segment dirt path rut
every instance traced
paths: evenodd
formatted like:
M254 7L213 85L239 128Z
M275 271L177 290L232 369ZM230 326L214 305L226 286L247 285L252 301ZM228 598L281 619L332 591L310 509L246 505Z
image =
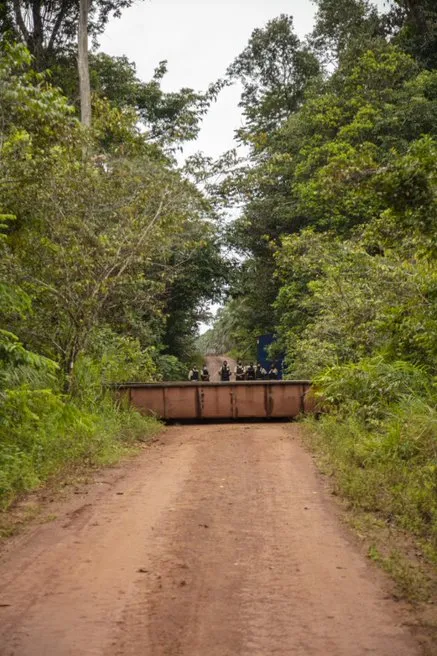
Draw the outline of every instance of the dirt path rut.
M112 472L101 474L83 495L57 507L58 518L11 541L0 566L0 654L8 656L210 656L417 656L421 650L405 624L407 611L388 596L382 575L366 560L339 521L337 513L298 438L298 426L284 424L241 424L173 427L140 457Z

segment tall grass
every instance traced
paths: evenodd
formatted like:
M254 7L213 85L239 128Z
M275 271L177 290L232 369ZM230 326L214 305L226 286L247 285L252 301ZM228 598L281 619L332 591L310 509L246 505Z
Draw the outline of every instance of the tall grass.
M6 509L19 494L37 488L50 477L59 473L68 466L79 463L85 466L108 464L117 460L125 449L139 439L144 440L159 429L159 423L153 419L143 417L131 409L118 407L110 397L104 396L94 410L79 406L74 400L64 399L49 389L35 390L22 387L4 392L0 402L0 509Z
M145 440L160 428L159 422L151 418L143 417L132 409L118 405L102 383L144 376L149 381L157 372L149 351L142 351L135 340L115 336L107 335L98 341L107 347L93 356L82 355L76 363L71 395L61 395L62 382L58 372L41 359L18 366L13 362L2 363L0 392L0 509L6 509L18 495L34 489L72 465L91 466L113 462L137 440Z
M328 411L318 422L310 420L315 447L324 454L334 473L340 490L359 509L380 513L389 522L408 530L429 544L433 553L437 556L437 424L436 393L431 380L423 371L405 363L385 363L378 357L358 364L337 367L317 379L318 390Z

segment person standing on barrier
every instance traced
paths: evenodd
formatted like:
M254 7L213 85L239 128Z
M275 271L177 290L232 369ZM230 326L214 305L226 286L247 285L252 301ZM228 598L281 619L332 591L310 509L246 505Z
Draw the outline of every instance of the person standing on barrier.
M268 374L268 378L271 380L277 380L279 376L279 373L277 368L275 364L273 364L270 368Z
M255 371L255 379L257 380L261 380L265 379L267 373L260 363L257 363Z

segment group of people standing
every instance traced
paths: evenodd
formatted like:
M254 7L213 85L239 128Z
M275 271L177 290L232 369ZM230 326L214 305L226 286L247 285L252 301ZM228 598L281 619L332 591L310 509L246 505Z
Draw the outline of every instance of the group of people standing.
M254 364L250 362L247 366L243 365L241 361L238 361L234 370L235 380L238 381L263 380L277 380L279 377L279 372L275 364L271 365L268 371L259 363Z
M207 367L205 363L200 371L195 364L190 370L187 378L191 381L198 381L200 380L207 383L210 379L209 371Z
M231 370L226 359L219 370L219 377L222 382L230 382L233 375L236 381L267 380L277 380L279 377L279 372L275 364L272 364L268 371L259 363L253 364L243 365L241 361L238 361L232 373ZM195 364L189 372L188 379L193 382L198 381L206 382L210 380L210 375L206 364L205 363L200 371Z

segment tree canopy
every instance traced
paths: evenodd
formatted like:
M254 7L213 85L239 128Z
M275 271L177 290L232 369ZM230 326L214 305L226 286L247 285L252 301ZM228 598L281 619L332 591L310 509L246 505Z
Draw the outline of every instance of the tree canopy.
M23 42L34 58L34 64L37 70L44 70L54 63L57 57L74 52L78 29L79 13L79 2L75 0L5 0L0 17L0 32L8 39ZM119 17L122 10L132 5L133 0L94 0L89 6L89 33L95 38L102 33L110 17Z
M198 342L203 351L223 349L247 360L253 357L257 335L273 332L277 342L269 349L272 360L283 352L285 377L313 379L315 394L326 416L312 426L313 440L336 475L337 483L356 507L375 510L386 519L412 531L437 552L437 491L435 478L437 342L437 279L436 254L437 216L437 5L431 0L392 0L382 12L371 0L318 0L314 28L305 41L295 35L291 16L281 16L253 32L247 45L228 70L229 80L240 80L243 127L236 132L237 139L250 147L238 158L229 155L221 159L221 177L217 178L217 166L206 162L205 175L217 180L212 197L235 207L227 228L228 247L239 253L239 264L231 279L227 302L210 330Z

